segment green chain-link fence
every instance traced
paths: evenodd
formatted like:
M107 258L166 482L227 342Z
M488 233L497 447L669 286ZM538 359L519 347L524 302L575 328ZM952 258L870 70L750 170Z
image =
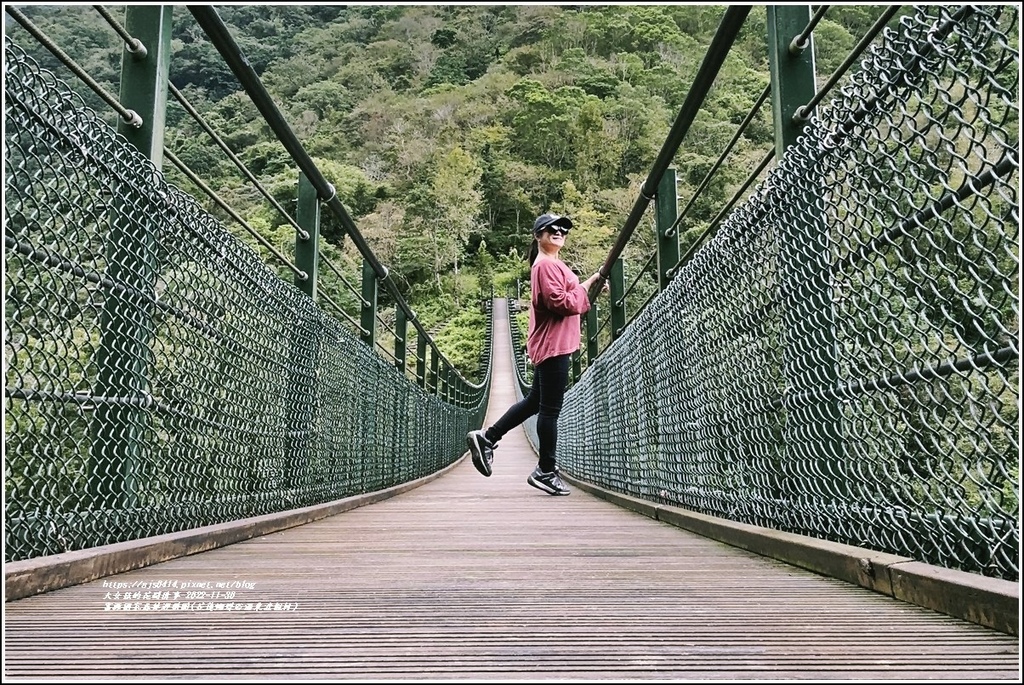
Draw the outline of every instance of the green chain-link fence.
M615 490L725 518L903 555L929 563L1014 580L1019 579L1019 219L1018 192L1019 62L1016 7L925 6L883 35L827 106L823 104L775 170L570 390L560 421L559 462L573 475Z
M165 183L153 165L82 104L78 96L9 41L5 44L5 426L6 560L13 561L133 539L294 508L381 489L432 473L461 457L465 432L481 424L491 377L454 405L418 387L290 284L284 282L185 193Z

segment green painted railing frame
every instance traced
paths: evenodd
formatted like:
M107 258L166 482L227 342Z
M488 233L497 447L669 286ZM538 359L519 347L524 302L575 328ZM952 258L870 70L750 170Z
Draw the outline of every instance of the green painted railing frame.
M657 274L659 291L664 291L671 280L671 273L679 259L679 248L678 231L675 226L678 210L677 172L675 167L669 167L665 172L659 184L655 201Z
M125 286L112 292L105 298L101 315L96 396L116 398L97 405L87 471L90 495L96 508L135 506L134 481L145 448L146 414L141 407L149 393L150 342L154 334L151 312L156 282L155 227L138 224L120 209L146 202L146 198L134 198L127 191L112 187L110 232L107 242L108 277ZM140 115L142 123L137 127L123 121L118 122L118 131L158 167L162 164L164 128L171 43L171 6L128 6L126 27L148 47L145 54L123 51L120 102Z
M298 189L296 211L296 223L307 232L305 238L297 232L295 240L295 262L298 269L306 274L306 278L296 277L293 283L303 292L312 298L314 302L318 299L317 285L318 281L320 225L320 202L315 188L306 175L300 171L298 179Z
M781 305L785 331L805 331L802 323L810 319L825 322L806 335L787 339L783 348L783 371L789 391L783 396L784 406L793 420L787 422L787 430L794 433L792 442L814 441L813 453L822 455L821 473L830 473L837 486L845 484L845 449L838 401L823 399L817 405L819 415L811 422L799 418L807 413L796 411L795 398L822 383L833 386L838 383L837 359L831 277L827 271L813 271L816 263L829 264L828 255L815 255L810 247L819 246L824 250L828 245L826 229L813 197L807 197L792 215L798 217L803 238L799 245L784 240L780 246L780 277L789 284L782 289L790 295ZM798 113L816 94L813 35L802 46L793 42L812 18L810 5L767 7L768 53L772 87L771 94L775 135L776 158L782 159L787 149L795 143L805 123Z

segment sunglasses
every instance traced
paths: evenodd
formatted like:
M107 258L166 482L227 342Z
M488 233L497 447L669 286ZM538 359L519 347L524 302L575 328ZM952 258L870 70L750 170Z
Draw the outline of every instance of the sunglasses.
M564 236L568 234L570 229L565 227L557 226L549 226L544 229L545 232L549 232L553 235L562 235Z

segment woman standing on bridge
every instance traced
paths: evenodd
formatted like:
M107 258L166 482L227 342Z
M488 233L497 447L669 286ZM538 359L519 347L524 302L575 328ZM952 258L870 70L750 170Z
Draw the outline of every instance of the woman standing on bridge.
M494 448L503 436L532 416L537 415L539 463L527 480L529 484L552 495L566 495L570 492L558 474L556 463L557 423L567 385L571 355L580 348L580 316L591 309L587 289L601 277L597 272L582 283L560 258L559 253L573 224L569 218L547 212L536 219L533 226L534 238L528 257L531 267L531 305L529 313L527 352L534 365L533 383L529 394L511 407L490 428L469 432L467 442L475 468L485 476L491 476Z

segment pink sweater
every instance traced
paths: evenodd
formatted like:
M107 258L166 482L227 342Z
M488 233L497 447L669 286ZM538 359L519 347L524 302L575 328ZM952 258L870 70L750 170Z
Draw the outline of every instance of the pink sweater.
M580 346L580 315L589 311L590 305L587 292L575 274L560 260L538 256L531 269L531 306L529 314L527 353L535 366L552 357L576 352Z

